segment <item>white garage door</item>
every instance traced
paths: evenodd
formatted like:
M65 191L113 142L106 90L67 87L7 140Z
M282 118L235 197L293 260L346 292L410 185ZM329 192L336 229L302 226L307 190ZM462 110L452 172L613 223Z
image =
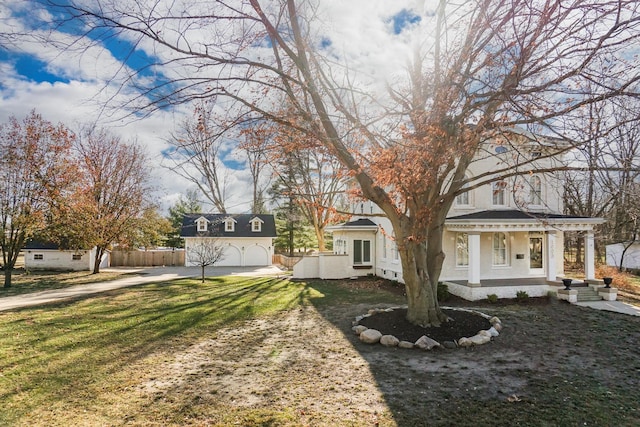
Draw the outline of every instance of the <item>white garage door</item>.
M268 254L267 250L260 246L255 245L253 246L248 246L245 250L245 264L248 266L263 266L270 265Z
M227 246L224 250L224 254L223 259L216 263L217 266L241 266L241 255L239 249L235 247L231 246Z

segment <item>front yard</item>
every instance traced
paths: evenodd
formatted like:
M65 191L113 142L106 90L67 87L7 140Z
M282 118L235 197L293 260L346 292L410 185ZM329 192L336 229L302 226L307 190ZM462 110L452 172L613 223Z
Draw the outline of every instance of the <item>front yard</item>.
M36 426L99 425L165 426L169 425L317 426L522 425L639 425L640 388L640 318L592 310L558 302L497 305L457 302L501 318L505 327L500 336L488 344L472 348L429 352L386 348L361 344L350 330L352 318L370 309L403 303L402 297L377 281L296 283L272 278L209 278L204 285L193 279L138 286L72 302L0 313L0 425Z

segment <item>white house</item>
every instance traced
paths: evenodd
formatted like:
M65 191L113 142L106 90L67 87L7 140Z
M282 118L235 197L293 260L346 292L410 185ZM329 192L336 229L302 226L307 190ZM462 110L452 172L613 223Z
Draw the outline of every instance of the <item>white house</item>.
M261 214L186 214L183 219L183 223L180 236L185 239L185 265L190 266L196 265L189 261L190 250L195 245L204 241L215 241L224 248L223 257L215 266L264 266L271 265L274 251L273 240L276 236L275 220L273 215Z
M628 242L626 243L619 243L606 245L606 259L607 265L619 268L622 259L622 267L625 269L640 270L640 242Z
M95 249L69 250L60 249L58 245L50 243L35 241L28 241L23 249L25 269L30 270L64 270L87 271L92 271L96 254ZM110 255L108 251L103 255L100 266L102 269L110 266Z
M563 255L564 231L583 231L585 242L585 275L588 280L595 279L593 226L603 223L602 219L562 215L562 182L555 173L538 173L494 182L471 190L458 196L446 219L443 240L444 251L446 255L440 280L448 283L449 291L466 299L477 300L493 294L503 297L515 297L519 285L527 285L528 296L542 296L548 294L550 284L557 286L564 273ZM294 277L337 279L371 274L402 282L402 269L394 240L390 221L383 216L374 216L382 213L376 205L370 202L361 202L356 204L350 221L327 229L333 234L334 253L305 258L294 267ZM489 144L467 170L468 178L495 170L497 162L505 162L508 156L514 156L508 145ZM533 160L541 157L539 169L554 160L541 155L539 145L519 146L517 156L529 156Z

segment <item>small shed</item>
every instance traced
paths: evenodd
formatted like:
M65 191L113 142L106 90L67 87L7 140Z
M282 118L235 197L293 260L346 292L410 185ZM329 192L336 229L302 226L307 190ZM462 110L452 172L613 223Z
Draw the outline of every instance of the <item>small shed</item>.
M61 249L57 244L37 241L28 241L23 250L25 269L30 270L61 270L84 271L92 271L95 255L95 249L89 249L73 250ZM110 267L110 254L106 251L101 261L100 268Z

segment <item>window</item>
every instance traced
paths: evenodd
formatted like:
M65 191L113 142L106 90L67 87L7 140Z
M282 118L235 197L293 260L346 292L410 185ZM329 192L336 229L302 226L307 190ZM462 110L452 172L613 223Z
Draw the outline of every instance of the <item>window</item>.
M334 253L337 254L346 254L346 252L347 242L342 239L338 239L334 241Z
M259 218L255 218L251 223L251 227L252 232L261 232L261 226L262 222Z
M197 221L197 230L198 232L202 232L207 231L207 220L204 218L199 218Z
M505 233L497 232L493 234L493 265L500 266L507 265L508 256L507 245L507 237Z
M470 191L465 191L464 193L460 194L456 197L455 202L456 205L467 206L471 205ZM460 188L463 190L468 188L469 186L469 182L465 182L463 186ZM469 178L465 175L463 180L467 181Z
M354 240L354 244L353 261L355 265L362 264L367 264L371 263L371 240Z
M387 237L384 235L382 235L382 258L385 259L387 258Z
M234 232L235 230L235 222L233 219L229 218L225 220L225 231L228 232Z
M397 243L394 242L392 249L392 257L394 261L398 261L399 259L399 254L398 250Z
M455 200L457 206L458 205L465 205L465 206L470 204L469 201L469 192L465 192L457 196Z
M456 233L456 266L463 267L468 266L469 262L468 243L468 234L464 233Z
M505 199L506 201L505 194L507 185L505 181L497 181L492 184L492 199L493 205L501 205L499 206L505 205Z
M535 205L542 205L542 185L540 177L536 176L532 176L529 181L530 187L530 204Z
M43 254L34 254L33 259L36 260L42 260L44 259Z
M72 254L72 259L73 261L77 261L82 259L82 255L80 254Z

